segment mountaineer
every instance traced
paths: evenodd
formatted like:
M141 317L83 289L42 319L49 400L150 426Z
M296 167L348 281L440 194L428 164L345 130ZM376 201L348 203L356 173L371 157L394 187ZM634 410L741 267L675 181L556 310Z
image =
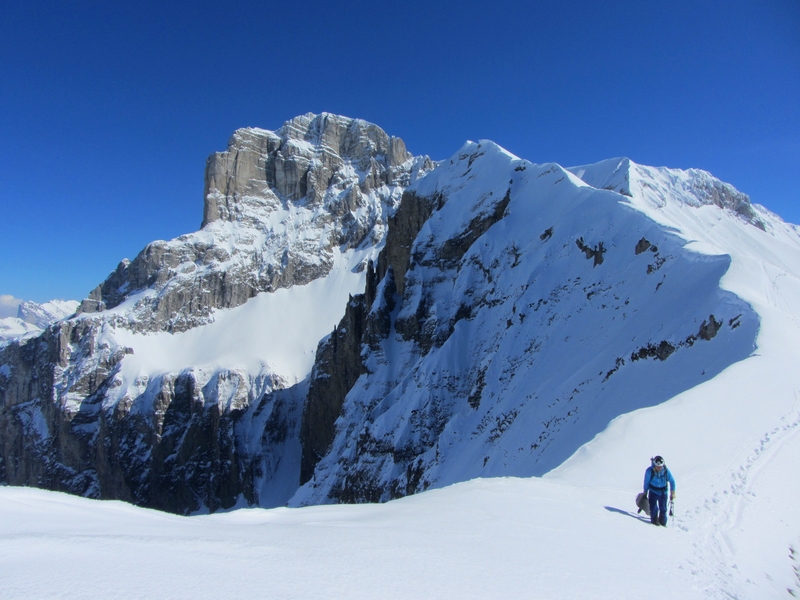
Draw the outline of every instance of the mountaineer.
M655 456L651 461L651 466L646 470L644 480L644 493L648 495L649 499L650 515L651 523L657 525L666 526L667 522L667 488L670 488L669 500L673 501L675 497L676 483L671 473L665 464L663 457L659 456Z

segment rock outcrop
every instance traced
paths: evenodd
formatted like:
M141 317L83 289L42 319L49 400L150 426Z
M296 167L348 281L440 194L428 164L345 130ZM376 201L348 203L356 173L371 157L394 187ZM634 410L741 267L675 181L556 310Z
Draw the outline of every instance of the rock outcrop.
M411 176L406 165L412 158L401 139L390 137L377 126L358 120L352 120L325 114L318 117L310 114L290 120L278 133L253 128L239 130L232 137L227 151L213 155L207 160L205 182L205 199L203 227L218 219L233 221L250 219L259 214L262 205L274 204L276 195L292 202L304 201L313 206L323 205L331 187L349 191L327 205L333 214L359 207L359 195L384 186L408 185ZM360 173L357 189L351 188L353 172Z
M366 289L364 294L351 298L344 317L332 334L320 343L310 381L310 387L304 410L301 432L302 458L300 482L305 483L311 478L317 463L329 450L334 437L334 425L340 414L346 396L360 376L368 372L363 356L362 343L377 350L381 341L389 335L392 327L391 314L395 304L395 295L402 292L405 274L411 262L411 247L416 237L433 212L442 206L442 197L422 198L411 192L405 192L399 209L390 219L386 246L379 256L376 270L371 262L368 266Z

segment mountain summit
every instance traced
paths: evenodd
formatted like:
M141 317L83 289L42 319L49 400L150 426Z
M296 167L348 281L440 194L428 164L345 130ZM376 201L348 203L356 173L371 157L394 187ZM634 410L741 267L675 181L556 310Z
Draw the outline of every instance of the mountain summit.
M399 204L404 188L434 166L427 157L411 157L401 140L364 121L328 114L308 115L290 120L276 132L245 128L234 133L225 152L213 154L207 162L203 229L173 240L151 242L133 261L125 260L81 303L76 317L56 324L29 344L12 344L0 358L1 429L0 481L46 487L94 497L115 498L178 512L208 511L241 503L285 503L300 471L292 475L292 458L280 459L292 447L302 408L304 380L313 366L315 345L340 319L349 296L363 290L367 265L385 243L387 221ZM289 473L265 492L260 489L278 467ZM278 439L274 444L264 426Z
M275 132L252 128L236 130L225 151L211 155L206 163L203 226L201 231L166 242L151 242L133 261L126 260L80 304L82 313L102 311L128 304L119 314L129 329L178 332L210 322L211 310L238 307L261 292L302 285L329 274L337 253L381 245L387 217L399 202L403 187L434 166L427 158L413 159L401 139L389 137L382 129L365 121L325 114L296 117Z

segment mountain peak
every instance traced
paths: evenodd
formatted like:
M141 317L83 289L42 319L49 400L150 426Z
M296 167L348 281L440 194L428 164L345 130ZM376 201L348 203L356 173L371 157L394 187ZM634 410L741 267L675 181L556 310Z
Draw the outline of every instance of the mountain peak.
M249 204L259 213L258 205L274 205L281 200L319 205L331 185L358 177L358 183L364 191L385 185L395 185L406 177L410 169L402 167L413 158L400 138L388 136L380 127L362 120L324 113L318 115L308 113L289 120L276 132L254 128L239 129L232 136L226 151L213 154L206 164L203 227L219 219L236 221L248 217L244 205Z
M631 196L630 183L631 160L625 157L619 157L603 160L597 163L568 168L568 170L587 184L598 189L604 189L616 192L629 197Z
M81 312L96 312L119 306L129 298L137 297L120 317L134 329L182 331L208 322L214 309L237 307L261 292L306 284L329 273L337 253L360 247L374 248L382 243L388 216L397 208L404 188L434 165L425 157L412 158L401 139L388 136L381 128L365 121L326 113L316 115L311 113L293 118L276 131L257 128L241 128L230 137L227 150L212 154L207 161L205 175L204 216L201 230L170 241L152 242L131 262L124 261L81 305Z
M683 170L664 167L652 167L638 164L625 157L604 160L594 164L571 167L568 170L592 187L613 191L628 197L637 197L643 199L652 207L658 209L666 207L667 199L697 208L703 206L713 205L733 213L759 229L766 230L766 224L759 216L751 204L749 196L737 190L731 185L720 180L708 172L700 169Z

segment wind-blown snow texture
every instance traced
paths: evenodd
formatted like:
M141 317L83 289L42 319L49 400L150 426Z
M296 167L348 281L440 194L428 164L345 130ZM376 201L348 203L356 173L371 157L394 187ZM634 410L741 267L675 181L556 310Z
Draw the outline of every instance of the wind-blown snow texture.
M235 428L236 444L263 466L254 476L255 494L239 500L268 506L383 500L427 490L424 494L376 506L241 511L186 520L118 505L95 505L32 491L2 489L1 567L10 597L45 595L59 589L78 595L88 577L97 596L124 589L127 595L249 594L288 597L633 597L651 593L657 580L679 598L762 598L799 593L800 514L795 510L791 473L800 455L800 231L705 172L646 167L622 158L570 169L520 160L489 141L471 143L407 189L394 223L415 223L405 207L422 206L418 230L380 246L343 251L328 272L313 282L253 298L247 304L214 313L214 322L176 334L107 329L96 336L97 347L129 347L111 375L125 390L140 386L134 411L144 417L164 409L146 381L190 363L199 386L212 385L216 399L249 415ZM355 340L358 375L344 396L327 452L317 457L312 478L299 488L303 401L335 374L337 365L325 363L341 340ZM679 484L678 512L666 531L640 521L631 510L648 458L656 453L664 455ZM159 557L171 565L184 545L192 559L141 584L106 577L120 555L135 568ZM54 565L87 530L92 537L79 570L72 563L51 582L32 576L45 554ZM314 323L291 353L256 344L260 339L284 340L308 317ZM51 435L40 405L30 404L13 413L31 430ZM241 379L273 374L260 398L230 379L235 368ZM333 334L323 338L346 308L363 306L363 320L347 315ZM315 361L303 348L322 337ZM376 265L365 273L353 267L369 259ZM13 377L11 363L3 363L0 378ZM102 514L103 532L89 523ZM292 321L268 318L278 310ZM364 331L342 331L348 321Z

